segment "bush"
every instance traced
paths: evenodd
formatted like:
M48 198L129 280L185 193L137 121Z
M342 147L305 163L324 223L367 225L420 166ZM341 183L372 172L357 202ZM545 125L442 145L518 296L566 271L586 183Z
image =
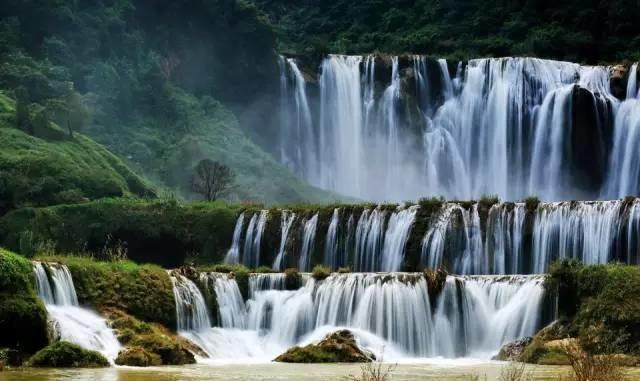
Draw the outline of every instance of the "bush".
M119 353L115 361L116 365L126 366L143 367L154 366L158 366L162 365L162 360L158 354L150 353L143 348L135 346L137 347L131 347L124 350Z
M312 274L313 278L319 281L325 279L331 275L331 270L329 267L322 265L317 265L312 269Z
M289 268L284 270L285 276L285 286L286 290L295 290L299 289L302 285L302 276L296 268Z
M29 361L29 365L34 367L73 368L93 368L108 367L109 363L107 359L99 353L95 351L86 350L75 344L61 341L53 344L37 352Z

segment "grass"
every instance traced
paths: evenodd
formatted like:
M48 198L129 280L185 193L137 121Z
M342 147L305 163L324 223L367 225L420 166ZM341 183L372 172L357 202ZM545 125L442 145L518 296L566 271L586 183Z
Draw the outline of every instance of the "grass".
M0 144L3 148L0 153L0 215L9 210L25 206L44 206L65 203L81 202L104 197L135 195L140 196L152 196L155 192L146 182L127 167L123 162L104 147L87 137L76 133L72 139L65 136L54 138L46 136L31 136L20 130L16 129L10 113L13 101L4 94L1 100L3 113L0 109ZM50 130L55 132L60 129L51 123Z

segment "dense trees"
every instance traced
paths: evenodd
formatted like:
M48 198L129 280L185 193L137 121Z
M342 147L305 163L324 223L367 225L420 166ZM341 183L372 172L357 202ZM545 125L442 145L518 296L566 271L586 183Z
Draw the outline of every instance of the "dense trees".
M399 53L416 53L463 58L476 58L482 56L527 55L592 63L622 59L640 59L640 30L636 27L640 14L640 3L634 0L573 0L558 2L546 0L514 0L489 2L480 0L457 1L453 0L364 0L356 2L345 0L306 0L302 1L280 0L255 0L258 7L268 13L271 21L277 28L282 50L301 52L325 51L352 53L368 53L376 51Z

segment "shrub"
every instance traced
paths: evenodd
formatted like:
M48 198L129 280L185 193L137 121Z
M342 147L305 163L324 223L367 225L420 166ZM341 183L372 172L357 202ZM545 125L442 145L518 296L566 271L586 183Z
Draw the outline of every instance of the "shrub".
M564 381L624 381L628 379L616 363L613 358L606 356L595 356L583 351L578 345L573 344L562 347L563 354L568 358L573 373L561 379Z
M343 274L347 273L351 273L352 271L351 267L347 266L348 267L342 267L338 268L337 273Z
M284 270L285 276L285 288L288 290L294 290L299 289L302 285L302 276L296 268L289 268Z
M150 353L143 348L135 346L137 347L130 347L122 351L120 351L115 361L117 365L125 366L144 367L153 366L157 366L162 365L162 360L158 354Z
M329 267L322 265L317 265L312 269L312 274L313 278L319 281L325 279L331 275L331 271Z
M540 203L540 201L537 197L533 196L531 196L524 199L525 207L527 211L531 212L535 211Z
M82 368L91 368L108 367L109 363L107 359L99 353L95 351L86 350L75 344L62 341L53 344L37 352L29 361L29 366L40 367Z

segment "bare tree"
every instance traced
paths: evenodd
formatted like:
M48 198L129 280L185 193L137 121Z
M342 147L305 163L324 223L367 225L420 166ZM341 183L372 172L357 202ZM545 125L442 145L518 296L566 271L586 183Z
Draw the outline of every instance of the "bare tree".
M235 176L231 168L217 161L213 161L209 159L203 159L196 165L192 179L192 191L203 195L207 201L214 201L230 191L233 187L234 180Z

